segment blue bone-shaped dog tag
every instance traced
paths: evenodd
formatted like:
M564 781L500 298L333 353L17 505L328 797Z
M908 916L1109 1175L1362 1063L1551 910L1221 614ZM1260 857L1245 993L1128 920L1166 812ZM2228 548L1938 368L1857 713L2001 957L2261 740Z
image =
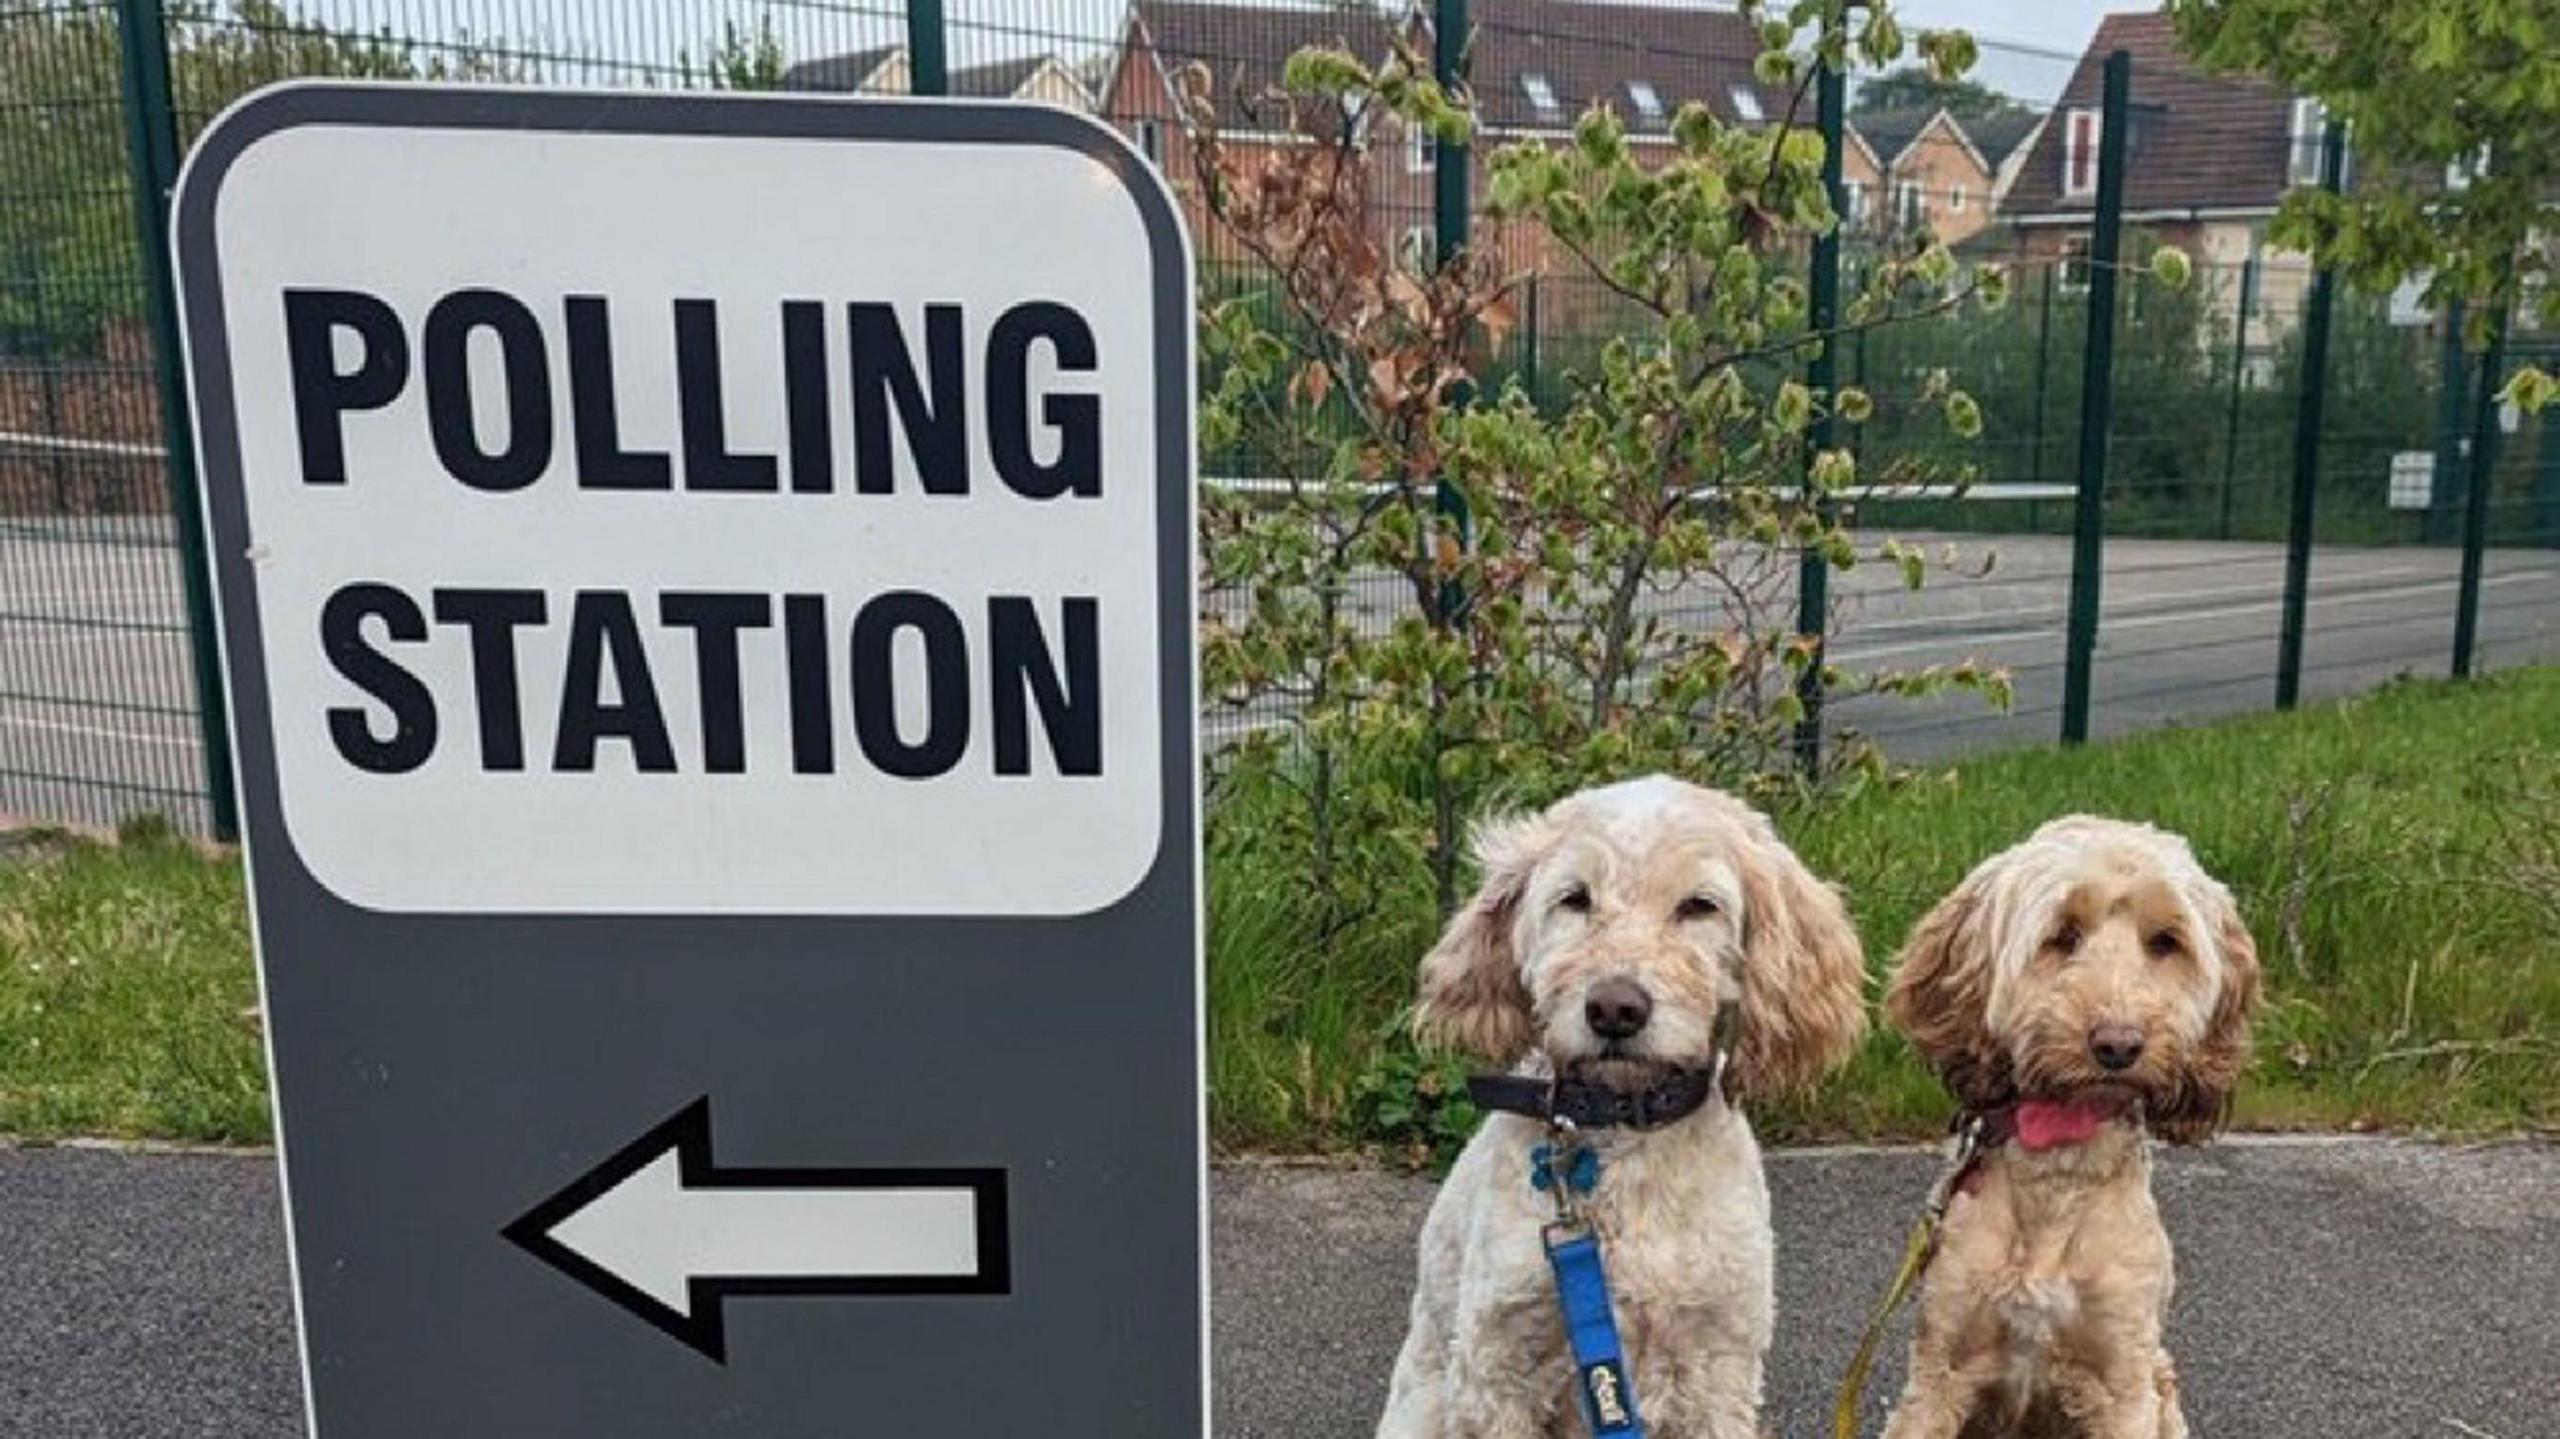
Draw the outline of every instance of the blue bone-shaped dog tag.
M1566 1157L1563 1178L1569 1190L1576 1195L1588 1195L1596 1188L1601 1166L1596 1152L1587 1147L1576 1146ZM1550 1144L1540 1144L1532 1150L1532 1185L1540 1194L1551 1190L1557 1178L1554 1147Z

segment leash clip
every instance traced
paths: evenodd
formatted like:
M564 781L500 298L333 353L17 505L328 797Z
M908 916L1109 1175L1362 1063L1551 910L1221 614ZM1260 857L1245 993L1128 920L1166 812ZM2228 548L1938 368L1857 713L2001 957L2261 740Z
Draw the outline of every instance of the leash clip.
M1980 1155L1985 1124L1983 1116L1977 1113L1967 1113L1960 1119L1949 1149L1947 1161L1927 1200L1926 1211L1932 1221L1942 1219L1957 1188Z
M1569 1117L1551 1112L1548 1124L1549 1139L1546 1149L1547 1187L1555 1210L1555 1220L1547 1227L1550 1246L1560 1237L1567 1237L1586 1232L1574 1182L1576 1165L1586 1150L1577 1125Z

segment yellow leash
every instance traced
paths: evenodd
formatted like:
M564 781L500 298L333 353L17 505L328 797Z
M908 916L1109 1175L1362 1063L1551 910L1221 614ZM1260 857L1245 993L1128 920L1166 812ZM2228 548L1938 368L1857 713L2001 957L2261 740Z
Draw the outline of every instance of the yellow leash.
M1922 1215L1911 1232L1901 1265L1867 1325L1843 1379L1835 1406L1834 1439L1858 1439L1865 1386L1877 1351L1893 1315L1909 1297L1935 1256L1944 1214L1959 1184L1980 1154L1981 1119L1970 1116L1959 1131L1948 1164L1933 1187Z

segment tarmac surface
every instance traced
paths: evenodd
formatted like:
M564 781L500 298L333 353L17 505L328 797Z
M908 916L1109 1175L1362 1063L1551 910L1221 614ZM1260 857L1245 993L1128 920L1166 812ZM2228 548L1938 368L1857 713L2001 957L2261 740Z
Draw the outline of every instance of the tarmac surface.
M2179 1285L2170 1334L2198 1436L2550 1439L2560 1422L2560 1147L2528 1141L2453 1148L2379 1139L2242 1140L2164 1155L2157 1181L2178 1254ZM152 1154L79 1148L0 1149L0 1431L13 1439L291 1439L303 1432L294 1336L272 1159L254 1154ZM1213 1183L1215 1432L1225 1439L1342 1439L1369 1434L1404 1322L1415 1236L1433 1187L1424 1179L1380 1172L1248 1164L1220 1168ZM1764 1422L1775 1436L1827 1435L1829 1393L1889 1272L1935 1159L1913 1150L1810 1150L1774 1154L1770 1166L1780 1241L1780 1321ZM1900 1382L1900 1328L1871 1386L1871 1432Z

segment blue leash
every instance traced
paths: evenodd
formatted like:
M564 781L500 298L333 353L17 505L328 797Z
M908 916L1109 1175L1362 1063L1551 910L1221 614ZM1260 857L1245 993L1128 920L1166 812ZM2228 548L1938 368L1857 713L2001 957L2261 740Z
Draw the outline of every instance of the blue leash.
M1596 1188L1600 1164L1594 1152L1560 1128L1556 1141L1533 1150L1533 1186L1554 1197L1559 1218L1544 1229L1544 1243L1556 1281L1560 1309L1577 1374L1577 1391L1593 1433L1606 1439L1643 1439L1644 1431L1615 1319L1599 1237L1581 1217L1578 1199Z

